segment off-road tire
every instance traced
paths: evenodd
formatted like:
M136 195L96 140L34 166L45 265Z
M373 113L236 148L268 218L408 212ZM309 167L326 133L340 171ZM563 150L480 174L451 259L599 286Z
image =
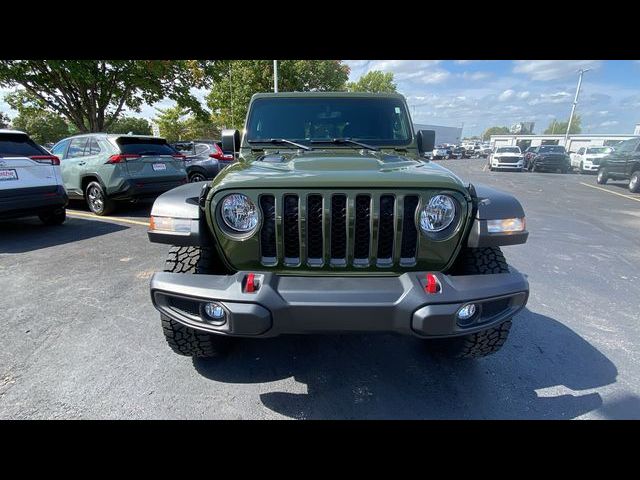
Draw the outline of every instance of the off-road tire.
M439 339L427 339L428 348L435 354L446 357L464 359L483 357L498 352L506 342L512 323L510 318L497 325L478 332L462 336ZM458 270L461 274L474 275L509 273L509 267L499 247L487 247L485 248L466 248L461 254L459 261Z
M161 314L161 322L164 335L168 344L175 353L186 356L197 357L218 357L227 352L233 342L233 338L220 335L212 334L191 328L173 320ZM166 259L164 271L176 273L204 274L211 273L213 267L215 255L212 249L201 247L186 247L172 246Z
M598 172L596 182L599 184L603 185L607 183L608 179L608 175L607 171L604 167L603 169L599 169Z
M204 358L208 358L219 357L223 355L229 350L232 339L221 335L210 334L188 327L161 314L161 322L164 335L167 342L171 349L176 353L185 356Z
M39 218L45 225L52 226L60 225L65 222L66 218L66 209L62 207L61 211L52 211L40 214Z
M630 192L633 193L639 193L640 191L640 170L636 170L631 174L628 187Z

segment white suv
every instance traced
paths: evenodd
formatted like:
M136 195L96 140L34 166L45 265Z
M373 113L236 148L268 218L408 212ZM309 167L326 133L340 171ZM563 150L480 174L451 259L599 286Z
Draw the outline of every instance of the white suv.
M48 225L59 225L65 221L68 198L62 182L58 158L31 140L27 134L21 131L0 129L0 219L14 218L38 215L42 222Z

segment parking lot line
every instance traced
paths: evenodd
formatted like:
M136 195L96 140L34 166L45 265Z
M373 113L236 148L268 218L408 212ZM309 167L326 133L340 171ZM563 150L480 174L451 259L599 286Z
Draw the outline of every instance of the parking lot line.
M103 217L93 214L71 210L67 209L67 215L84 218L94 219L94 220L122 222L144 226L149 226L149 223L147 222L138 221L119 217Z
M580 182L580 184L588 187L600 190L605 192L623 197L632 200L640 202L640 198L634 197L616 192L611 191L607 189L600 187L584 183L585 182Z

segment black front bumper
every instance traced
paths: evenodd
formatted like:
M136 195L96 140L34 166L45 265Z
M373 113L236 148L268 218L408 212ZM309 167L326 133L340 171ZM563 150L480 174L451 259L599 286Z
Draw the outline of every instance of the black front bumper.
M181 185L187 183L187 175L171 177L160 181L156 178L149 178L131 179L123 181L117 188L107 192L110 198L117 200L127 200L154 197Z
M224 335L258 337L270 337L282 334L337 332L394 332L421 337L442 337L463 335L488 328L510 318L524 307L528 298L529 286L523 275L516 273L486 275L452 276L434 272L442 289L437 293L431 294L425 292L426 273L411 272L395 277L305 277L281 276L271 273L254 273L259 289L253 293L244 292L247 271L228 276L200 275L160 272L151 278L151 297L155 308L170 318L195 329ZM226 310L223 323L208 321L204 312L205 302L217 302ZM457 312L467 303L474 303L479 307L475 318L469 322L457 321Z
M4 190L0 190L0 219L18 218L36 215L65 208L68 203L68 196L63 186L59 185L54 185L50 186L23 188Z

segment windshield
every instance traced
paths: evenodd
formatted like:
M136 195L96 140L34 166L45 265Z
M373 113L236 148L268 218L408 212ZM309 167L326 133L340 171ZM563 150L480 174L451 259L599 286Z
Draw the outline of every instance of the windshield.
M550 146L541 146L539 152L540 153L565 153L565 150L563 146L557 146L554 145Z
M519 147L501 147L497 149L496 153L521 153Z
M348 138L362 141L374 145L405 145L411 142L412 136L409 120L403 100L395 98L348 98L332 97L300 98L282 97L280 98L262 98L253 102L247 123L246 138L248 142L259 142L274 139L285 139L302 143L321 140L331 140L337 138Z
M608 147L591 147L586 150L586 154L602 154L611 153L612 149Z

